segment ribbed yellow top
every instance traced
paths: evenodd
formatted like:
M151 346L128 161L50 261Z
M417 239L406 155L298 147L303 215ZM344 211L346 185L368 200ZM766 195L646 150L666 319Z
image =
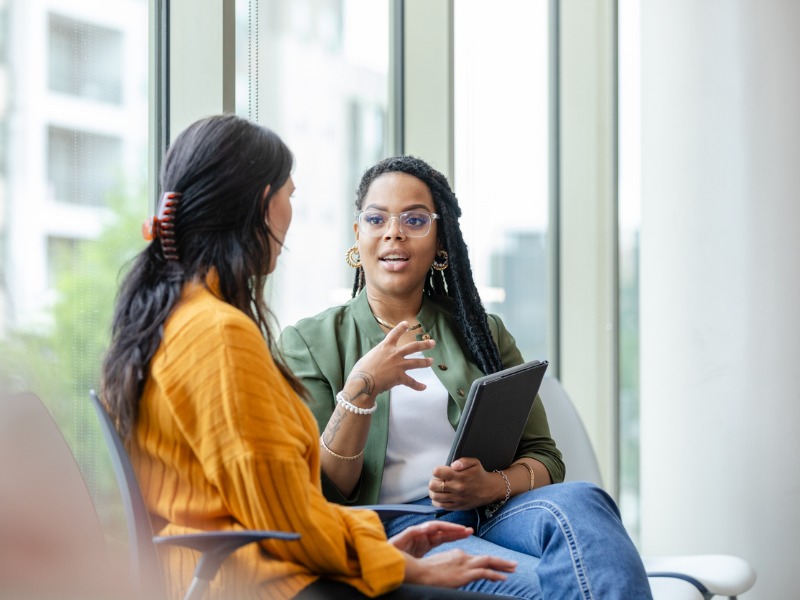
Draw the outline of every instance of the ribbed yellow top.
M259 328L240 311L216 297L214 282L210 277L211 291L200 284L188 284L178 306L165 324L163 340L152 361L130 452L147 504L157 524L160 517L168 524L157 533L164 535L222 529L268 529L300 532L300 541L268 541L243 547L227 559L212 586L209 598L291 598L322 574L347 583L371 597L395 588L403 580L404 562L401 553L387 542L381 522L375 513L328 503L321 493L318 429L312 413L279 373ZM171 597L182 597L196 563L196 554L190 550L169 549L163 556Z

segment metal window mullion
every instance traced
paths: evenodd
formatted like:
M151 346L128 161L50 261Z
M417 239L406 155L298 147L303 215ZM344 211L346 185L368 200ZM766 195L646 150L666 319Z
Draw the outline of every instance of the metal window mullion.
M549 104L548 108L549 184L548 225L547 229L548 243L547 251L549 270L547 285L548 289L548 299L547 336L548 356L552 357L551 375L559 378L561 361L560 326L560 108L560 35L559 0L549 0L548 53L548 88Z
M169 47L169 22L170 0L150 0L150 82L149 105L150 110L149 125L150 132L148 146L149 161L148 186L150 200L155 211L159 192L159 175L162 161L169 145L170 136L169 119L169 78L170 74Z
M389 112L387 137L388 141L388 149L390 154L401 155L405 153L405 138L404 134L405 118L405 103L404 99L405 89L405 62L404 58L405 34L404 20L405 8L405 0L391 0L390 21L390 51L389 90Z

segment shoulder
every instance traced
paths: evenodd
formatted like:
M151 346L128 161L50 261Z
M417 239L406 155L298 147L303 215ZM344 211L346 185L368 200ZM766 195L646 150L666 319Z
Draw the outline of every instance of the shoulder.
M282 331L279 344L284 350L300 344L323 349L359 337L357 321L363 318L363 312L368 305L360 295L343 304L329 308L313 316L301 319L296 324L285 327Z
M293 326L288 326L283 330L295 330L304 335L314 335L318 333L329 333L332 327L337 327L346 322L352 319L352 307L353 299L345 304L329 308L313 316L304 318L300 320Z
M501 335L507 334L507 330L504 323L499 315L492 313L487 313L487 319L490 330L496 342Z
M164 340L174 345L181 342L201 345L207 349L222 345L227 345L238 340L245 340L249 343L261 342L257 345L266 345L260 329L255 322L240 310L219 298L202 286L188 286L172 314L165 323Z
M440 295L428 297L431 309L437 318L446 320L455 324L454 314L456 307L454 300L448 296ZM487 321L492 335L496 341L508 332L500 316L492 313L487 313Z
M510 367L523 363L524 359L513 336L507 329L501 318L495 314L488 314L487 317L491 334L497 346L500 353L501 359L505 367Z

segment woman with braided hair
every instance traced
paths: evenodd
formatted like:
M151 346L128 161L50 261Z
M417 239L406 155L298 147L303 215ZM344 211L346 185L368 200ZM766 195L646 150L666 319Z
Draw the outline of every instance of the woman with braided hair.
M458 599L477 596L456 588L477 578L502 579L515 568L511 561L487 555L473 556L457 550L424 558L429 548L470 535L470 528L456 523L432 522L413 527L388 540L379 517L372 511L340 506L326 500L321 489L319 433L301 382L273 355L263 286L275 267L292 217L292 154L280 138L270 130L235 115L219 115L196 121L176 138L165 156L160 181L163 193L156 216L144 227L151 242L135 259L123 281L116 304L110 345L103 364L102 397L126 443L157 533L165 535L214 530L267 529L299 532L297 541L268 540L239 549L224 562L209 591L208 599L243 599L354 600L377 597L389 600ZM182 597L198 559L191 549L169 549L162 556L171 597ZM404 379L408 368L429 362L387 360L378 348L363 358L364 370L383 364L375 389L381 391ZM409 353L432 347L430 340L403 345Z
M385 159L364 172L356 197L355 245L345 254L348 264L356 269L352 300L284 329L278 345L287 364L313 397L311 407L319 423L323 490L330 500L343 504L404 503L431 504L449 511L438 518L470 526L475 534L431 551L454 546L472 552L503 556L519 564L504 582L474 581L465 589L537 599L650 598L649 585L636 549L623 528L615 502L597 486L580 482L563 483L565 468L551 435L541 401L535 402L514 459L505 469L489 473L476 458L464 457L444 466L471 383L477 378L524 362L514 340L498 316L485 313L472 275L467 248L459 226L460 207L445 177L422 160L408 155ZM384 366L365 359L379 347L388 367L399 361L427 358L429 366L409 369L401 383L383 392L377 384ZM389 536L432 517L406 514L387 523ZM409 354L406 344L428 340L436 343L423 351Z

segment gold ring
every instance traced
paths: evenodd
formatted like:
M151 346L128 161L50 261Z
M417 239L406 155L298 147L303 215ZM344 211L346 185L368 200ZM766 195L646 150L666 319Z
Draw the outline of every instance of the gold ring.
M441 493L445 493L446 491L445 487L447 482L443 481L442 482L440 490Z

